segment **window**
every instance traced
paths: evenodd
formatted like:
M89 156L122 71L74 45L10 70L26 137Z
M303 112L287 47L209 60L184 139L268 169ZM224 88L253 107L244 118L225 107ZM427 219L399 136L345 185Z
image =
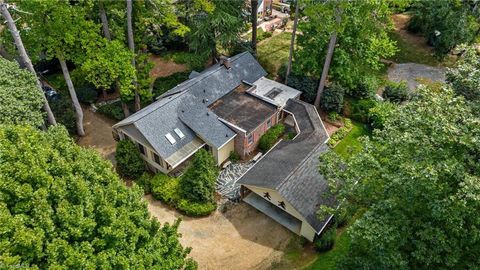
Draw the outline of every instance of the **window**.
M254 133L250 134L247 138L248 145L252 144L253 142L253 134Z
M157 164L162 165L161 162L160 157L154 152L152 152L154 159L154 160Z
M174 130L176 134L177 134L180 139L183 139L185 136L181 130L177 128L174 129Z
M144 155L146 155L145 147L141 144L139 143L138 145L140 153Z
M172 145L176 143L176 141L173 136L169 133L168 132L165 136L167 139Z
M267 122L267 128L270 128L272 123L271 119L268 119Z

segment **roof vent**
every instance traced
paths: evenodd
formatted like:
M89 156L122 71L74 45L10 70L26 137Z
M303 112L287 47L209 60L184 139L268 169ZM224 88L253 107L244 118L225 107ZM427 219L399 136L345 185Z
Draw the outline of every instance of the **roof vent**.
M208 111L207 111L206 115L209 116L210 115Z
M203 89L203 92L206 93L206 89Z
M225 137L228 137L228 134L226 134Z
M225 66L227 69L227 70L231 69L232 65L230 58L229 58L225 56L221 56L220 59L220 64Z

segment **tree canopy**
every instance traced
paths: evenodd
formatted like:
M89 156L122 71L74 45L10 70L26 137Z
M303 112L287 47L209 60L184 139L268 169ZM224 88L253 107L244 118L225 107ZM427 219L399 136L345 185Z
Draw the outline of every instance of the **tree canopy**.
M187 257L190 249L181 246L178 240L178 222L171 225L167 223L162 226L149 215L145 203L141 201L143 192L137 186L126 188L112 169L112 165L91 150L81 148L72 141L63 127L54 127L45 132L22 126L0 126L0 209L0 264L5 268L23 266L29 269L196 269L196 263Z
M309 1L302 13L309 18L298 23L301 34L298 35L298 47L295 58L295 69L299 70L306 74L320 77L326 55L331 34L336 30L337 36L337 43L328 75L341 84L350 88L355 87L357 82L361 82L367 72L380 69L382 65L380 60L394 54L396 49L393 41L389 39L388 32L392 26L390 19L390 11L387 1L366 0L362 1Z
M43 124L43 114L41 110L43 103L42 93L39 91L35 76L27 70L21 69L17 63L11 62L0 57L0 124L24 124L38 127Z
M214 202L215 182L219 172L212 155L204 149L201 149L195 153L192 163L181 178L180 183L182 196L187 199L193 202L203 203Z
M363 150L344 161L332 152L322 156L320 171L327 177L332 191L342 203L342 207L352 207L360 210L361 216L350 228L351 244L349 252L342 261L340 269L475 269L480 263L480 237L478 239L480 199L480 119L474 116L462 97L455 96L453 91L448 88L438 91L421 87L409 103L401 106L386 120L382 130L375 130L371 139L365 138L363 142Z

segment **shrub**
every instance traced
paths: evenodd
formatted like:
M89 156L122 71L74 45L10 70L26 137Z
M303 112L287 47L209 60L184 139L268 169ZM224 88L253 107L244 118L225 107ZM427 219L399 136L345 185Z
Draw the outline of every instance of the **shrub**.
M391 103L387 102L378 102L375 106L369 109L368 117L369 121L368 121L370 125L372 128L381 129L384 127L385 122L393 113L395 109L395 105Z
M268 31L266 33L262 28L258 28L257 31L257 42L259 42L271 37L272 37L273 33Z
M112 103L103 105L104 106L99 107L97 111L102 114L108 117L119 121L124 119L124 115L123 110L121 106L121 101L117 101Z
M344 88L338 84L334 83L329 87L325 89L321 97L320 104L322 108L323 109L328 112L335 111L335 112L339 112L341 111L343 107L344 95Z
M152 192L152 176L150 173L146 172L144 172L140 177L135 180L135 183L144 189L144 194L148 194Z
M377 78L373 76L365 76L362 81L359 82L356 87L350 94L354 97L362 99L372 98L375 94L379 85Z
M217 206L216 202L212 202L200 203L194 202L184 199L180 199L180 200L177 205L178 210L179 210L188 216L197 217L202 216L206 216L215 211Z
M352 128L353 124L352 126L352 121L350 119L346 118L343 119L344 125L344 127L348 129Z
M345 208L340 208L334 216L335 222L336 227L339 228L343 227L347 225L350 219L350 212Z
M68 97L63 94L60 94L57 99L49 101L49 104L57 122L65 126L70 134L76 134L76 119L74 111L72 105L71 101Z
M96 88L92 85L84 85L86 86L81 86L76 88L76 93L78 98L80 102L87 104L91 104L95 102L97 98L97 92Z
M141 157L138 149L136 145L132 141L128 140L122 140L117 143L116 150L115 158L117 162L117 167L119 172L122 176L134 179L138 178L145 170L144 162Z
M239 161L241 157L240 156L239 154L234 151L231 151L229 155L229 160L233 162Z
M333 122L338 121L336 120L340 119L340 115L336 112L330 112L328 115L328 119Z
M311 103L313 103L315 99L317 91L318 84L319 82L318 80L308 76L293 74L291 73L287 81L287 85L298 90L302 92L303 98L306 102ZM283 76L285 76L286 68L286 67L285 65L285 70L281 71L283 73L279 73Z
M166 77L161 77L157 78L153 84L153 93L155 96L159 96L169 90L173 88L184 81L188 79L189 76L189 72L178 72Z
M323 232L320 237L317 237L314 242L315 249L320 252L324 252L329 250L332 249L335 243L336 236L336 232L335 227L331 227Z
M173 207L175 207L181 199L180 194L180 190L179 181L177 178L173 178L161 173L154 176L151 180L152 194L154 198L163 202Z
M182 176L180 180L180 184L181 194L183 198L193 202L199 202L203 203L210 202L214 202L215 183L218 176L219 172L214 159L212 155L204 149L201 149L195 153L194 158L192 162L186 171Z
M285 126L282 124L277 124L272 127L264 134L262 136L259 141L259 145L258 146L260 150L264 151L264 152L269 150L282 135L283 134L285 130Z
M384 92L383 94L384 98L390 101L399 103L404 101L408 99L408 87L406 83L407 82L394 83L396 82L390 82L385 88Z
M368 122L368 118L369 110L375 106L378 102L372 99L364 99L360 100L355 100L351 101L351 107L352 111L351 114L351 118L355 120L363 123L367 123Z

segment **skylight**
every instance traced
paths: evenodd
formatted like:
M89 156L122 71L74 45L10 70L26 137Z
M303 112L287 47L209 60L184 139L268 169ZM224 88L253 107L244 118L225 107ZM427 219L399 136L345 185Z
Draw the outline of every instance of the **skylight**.
M169 133L168 132L165 136L167 139L172 145L176 143L176 141L173 136Z
M185 136L181 130L177 128L174 129L174 130L176 134L177 134L180 139L183 139Z

